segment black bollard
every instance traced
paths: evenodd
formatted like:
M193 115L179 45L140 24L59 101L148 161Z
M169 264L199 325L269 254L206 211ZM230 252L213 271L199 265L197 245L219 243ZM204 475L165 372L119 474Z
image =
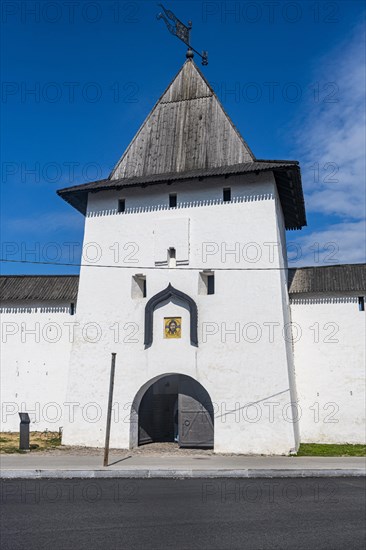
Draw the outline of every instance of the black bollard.
M19 449L22 450L28 451L30 450L29 439L29 429L30 421L29 414L27 413L18 413L20 417L20 438Z

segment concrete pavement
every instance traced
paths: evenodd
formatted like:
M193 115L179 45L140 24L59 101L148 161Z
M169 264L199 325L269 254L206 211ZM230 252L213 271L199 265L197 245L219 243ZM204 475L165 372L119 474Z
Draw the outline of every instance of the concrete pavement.
M366 476L366 457L300 457L217 455L196 454L191 456L172 456L167 454L155 455L139 455L114 452L110 454L109 466L104 468L102 455L82 455L66 453L56 455L32 453L23 454L1 455L0 460L2 478L140 478L206 478L225 477L242 478L265 477L313 477Z

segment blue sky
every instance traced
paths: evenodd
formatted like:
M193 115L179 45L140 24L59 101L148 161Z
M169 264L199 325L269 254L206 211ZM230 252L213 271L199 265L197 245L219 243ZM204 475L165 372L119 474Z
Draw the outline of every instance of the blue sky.
M185 60L185 46L167 32L163 22L155 20L159 9L156 2L81 1L74 2L46 1L3 1L2 6L2 128L1 228L2 258L79 263L84 218L56 195L56 189L107 177L153 105ZM290 266L365 261L364 66L364 6L362 1L332 2L315 1L191 2L173 0L164 4L185 22L193 20L192 43L197 50L209 50L209 65L203 69L228 113L258 158L300 160L309 226L300 232L288 232L287 241L301 246L301 257L294 261L293 246L290 250ZM79 268L2 262L2 273L77 273Z

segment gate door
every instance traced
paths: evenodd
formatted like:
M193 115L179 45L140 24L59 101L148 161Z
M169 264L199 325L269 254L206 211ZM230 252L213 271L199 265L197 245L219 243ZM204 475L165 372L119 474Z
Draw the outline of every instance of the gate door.
M213 448L214 442L213 407L208 394L201 385L197 383L193 380L182 376L179 383L178 412L178 421L179 447L190 447Z

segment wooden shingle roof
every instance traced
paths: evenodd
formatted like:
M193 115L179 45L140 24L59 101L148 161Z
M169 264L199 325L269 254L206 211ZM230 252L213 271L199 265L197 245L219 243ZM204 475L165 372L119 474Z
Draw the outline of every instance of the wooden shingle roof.
M206 170L217 167L223 167L253 161L254 156L226 113L214 92L194 62L188 59L146 119L110 175L110 180L118 180L122 178L145 177L170 173L182 173L192 170Z
M299 164L295 161L275 161L257 160L225 111L213 90L193 61L188 59L156 104L107 179L59 190L58 194L82 213L86 214L88 193L111 189L119 189L135 186L144 187L165 182L169 183L180 180L198 180L215 176L273 171L276 180L287 229L298 229L306 225L306 216Z
M48 301L58 301L75 302L77 299L79 275L12 275L10 276L0 276L0 297L1 301L39 301L43 302Z
M366 264L345 264L339 265L312 267L308 267L289 269L289 294L314 293L322 293L327 292L331 293L344 292L357 292L366 293Z
M310 293L333 293L358 292L362 295L366 293L366 264L346 264L316 267L306 267L289 269L288 286L290 295ZM0 301L57 301L76 302L78 289L79 279L78 275L9 275L0 277Z

